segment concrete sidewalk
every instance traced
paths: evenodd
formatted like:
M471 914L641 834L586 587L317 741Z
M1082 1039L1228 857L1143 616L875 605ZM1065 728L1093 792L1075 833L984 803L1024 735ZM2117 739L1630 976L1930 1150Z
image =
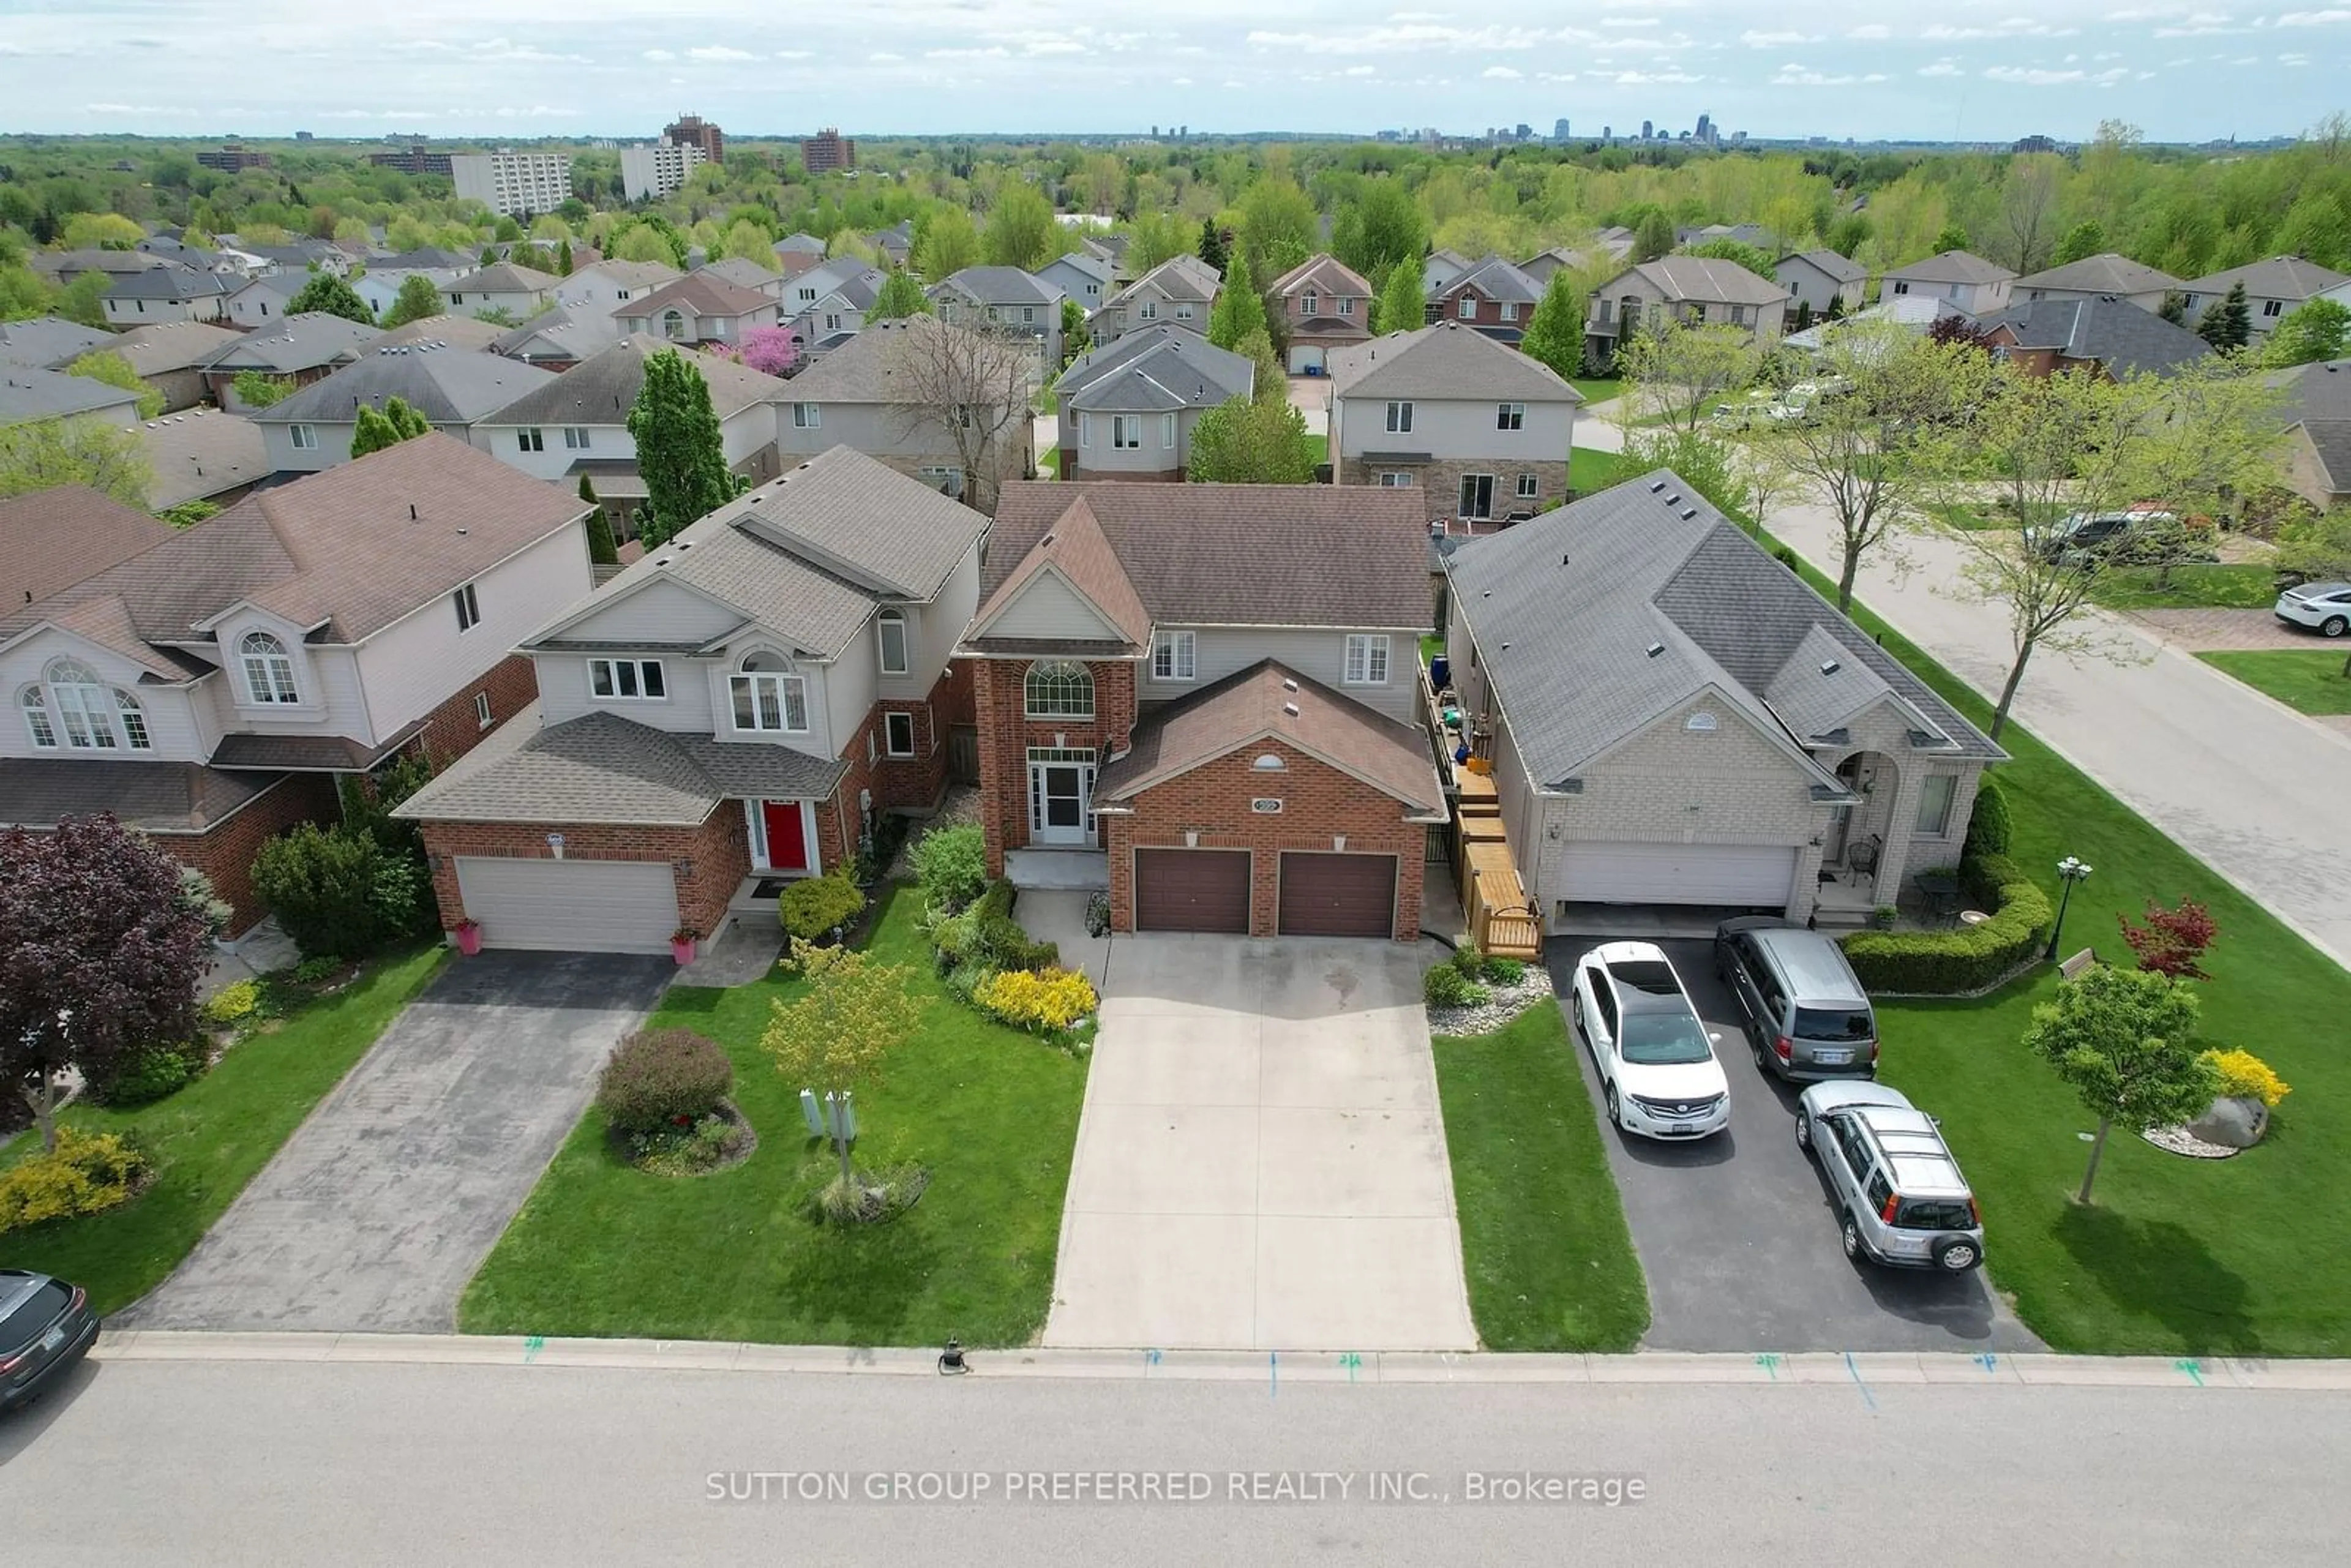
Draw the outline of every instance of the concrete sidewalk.
M2094 611L2095 622L2135 656L2128 663L2036 651L2012 708L2015 719L2222 876L2347 967L2351 965L2351 738L2274 703L2122 617ZM1965 548L1938 538L1911 536L1901 543L1914 569L1899 575L1883 559L1865 560L1855 589L1861 601L1982 694L1998 693L2014 653L2005 609L1966 600L1947 586L1959 581ZM1838 570L1838 528L1827 509L1807 503L1780 507L1767 519L1770 530L1832 577Z

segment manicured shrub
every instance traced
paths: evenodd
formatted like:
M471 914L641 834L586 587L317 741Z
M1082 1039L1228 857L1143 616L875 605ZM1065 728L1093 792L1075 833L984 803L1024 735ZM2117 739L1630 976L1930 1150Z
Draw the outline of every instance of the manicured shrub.
M646 1133L672 1125L690 1125L711 1113L732 1088L732 1063L722 1048L710 1040L684 1029L665 1029L632 1032L614 1049L600 1076L597 1103L613 1127L626 1134Z
M1489 994L1485 988L1464 973L1458 965L1449 962L1437 965L1426 973L1424 984L1425 1001L1431 1007L1461 1008L1478 1005L1487 1000Z
M1036 1032L1067 1030L1094 1011L1099 1002L1093 987L1084 975L1050 968L1037 972L1015 969L1001 970L977 985L972 999L984 1010L1005 1023Z
M1522 961L1506 957L1492 956L1484 959L1480 967L1480 976L1489 984L1507 987L1520 984L1524 978L1525 966Z
M978 903L975 956L998 969L1037 970L1060 967L1060 958L1057 943L1031 940L1011 914L1017 894L1009 882L1000 879L989 885Z
M1465 938L1454 951L1449 961L1467 979L1476 980L1481 973L1483 956L1473 940Z
M351 956L371 953L391 939L415 932L433 906L428 876L421 862L402 848L383 846L370 832L347 827L326 829L307 821L266 842L254 858L253 883L305 956L330 954Z
M2292 1090L2263 1061L2241 1049L2224 1051L2210 1050L2202 1054L2220 1075L2221 1097L2258 1099L2273 1109Z
M0 1234L52 1219L94 1214L120 1205L134 1195L150 1165L145 1156L120 1134L89 1133L67 1124L57 1129L56 1149L35 1153L0 1175Z
M783 929L790 936L810 942L837 941L841 931L862 913L867 900L860 888L837 870L822 876L798 881L786 888L779 900L778 912Z
M1962 862L1977 861L1987 855L2005 855L2010 852L2013 830L2013 816L2004 792L1993 778L1986 774L1980 780L1963 848Z
M217 992L203 1005L202 1012L206 1022L215 1027L229 1028L249 1021L261 1010L262 988L258 981L250 978L233 982Z
M104 1072L91 1075L84 1083L83 1097L93 1103L111 1108L131 1108L161 1101L201 1077L210 1065L209 1049L204 1041L190 1041L150 1044L120 1056Z
M984 831L978 823L963 823L925 832L908 853L928 908L951 912L964 908L980 896L987 885Z
M301 985L316 985L332 977L343 965L343 959L332 955L323 955L304 959L293 970L293 980Z
M1945 931L1913 933L1862 932L1844 936L1840 943L1858 978L1870 989L1933 995L1970 992L1990 986L2028 963L2049 936L2053 913L2047 896L2013 862L2001 855L1986 855L1961 865L1962 888L1970 899L1997 911L1982 924Z

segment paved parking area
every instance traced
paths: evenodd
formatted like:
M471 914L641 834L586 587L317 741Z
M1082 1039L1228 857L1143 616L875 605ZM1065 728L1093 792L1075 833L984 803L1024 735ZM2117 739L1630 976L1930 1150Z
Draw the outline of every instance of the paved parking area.
M1153 936L1118 938L1109 945L1101 1019L1062 1227L1058 1273L1045 1343L1078 1347L1358 1350L1471 1348L1474 1344L1429 1039L1420 998L1421 957L1414 948L1382 942Z
M409 1006L240 1196L176 1272L126 1315L130 1326L179 1329L450 1332L459 1295L586 1108L601 1062L622 1036L642 1020L677 971L669 957L493 952L453 963Z
M2267 609L2160 609L2132 612L2129 618L2141 623L2166 641L2189 652L2274 649L2325 648L2331 646L2322 638L2282 622Z
M1954 1278L1849 1263L1844 1257L1824 1178L1793 1140L1796 1090L1754 1064L1735 1002L1713 970L1710 942L1677 940L1662 943L1698 1011L1715 1032L1729 1086L1732 1121L1726 1132L1696 1144L1670 1145L1623 1133L1603 1123L1602 1134L1651 1298L1652 1320L1644 1348L1716 1352L2030 1350L2040 1344L1992 1292L1981 1270ZM1574 960L1605 936L1567 936L1546 943L1550 966L1562 998L1569 996ZM1604 1115L1596 1071L1572 1023L1569 1034L1597 1114ZM1988 1249L2000 1246L1996 1227L1987 1236Z

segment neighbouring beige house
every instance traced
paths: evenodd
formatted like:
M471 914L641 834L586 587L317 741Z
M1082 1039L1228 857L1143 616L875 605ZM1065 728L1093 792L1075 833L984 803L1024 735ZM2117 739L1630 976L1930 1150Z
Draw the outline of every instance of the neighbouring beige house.
M2046 300L2089 299L2110 297L2150 312L2160 312L2167 294L2186 289L2181 279L2115 253L2101 253L2017 278L2011 287L2011 299L2021 305Z
M1775 266L1774 279L1791 297L1788 309L1792 318L1806 306L1814 319L1828 314L1834 306L1839 316L1853 314L1863 306L1867 277L1866 268L1834 250L1817 249L1784 255Z
M1981 316L2004 308L2010 301L2015 272L1962 250L1952 250L1886 271L1882 278L1880 300L1909 296L1924 296L1945 299L1971 315Z
M1146 272L1106 300L1092 324L1092 334L1096 344L1106 344L1133 330L1165 322L1205 336L1210 311L1222 282L1217 271L1199 258L1187 253L1172 257Z
M903 391L908 358L925 353L926 335L947 331L971 340L977 330L920 316L876 322L851 337L776 391L776 442L786 468L836 447L846 446L950 497L963 497L967 481L963 453L943 419L910 400ZM992 464L996 483L1024 476L1031 459L1029 419L1014 417L996 445Z
M1249 357L1222 349L1170 323L1159 323L1087 351L1075 360L1056 382L1060 477L1182 481L1188 469L1192 435L1202 413L1237 396L1251 396L1257 366Z
M1688 326L1731 325L1767 340L1782 336L1790 295L1787 289L1729 260L1685 256L1667 256L1628 267L1593 292L1587 320L1585 360L1593 365L1609 363L1627 333L1671 319Z
M2282 319L2312 298L2351 283L2351 278L2297 256L2281 256L2189 280L2182 286L2187 325L2196 327L2205 310L2221 303L2238 283L2244 285L2249 307L2250 342L2259 345Z
M1516 870L1550 930L1588 929L1623 905L1663 906L1685 919L1744 909L1858 927L1922 872L1958 864L1983 768L2006 755L1867 635L1668 471L1661 470L1496 534L1456 542L1447 553L1449 677L1479 755L1489 759Z
M1339 484L1422 489L1427 517L1477 524L1531 515L1566 497L1574 418L1582 394L1548 367L1466 325L1449 321L1375 339L1332 356L1328 429L1333 478Z

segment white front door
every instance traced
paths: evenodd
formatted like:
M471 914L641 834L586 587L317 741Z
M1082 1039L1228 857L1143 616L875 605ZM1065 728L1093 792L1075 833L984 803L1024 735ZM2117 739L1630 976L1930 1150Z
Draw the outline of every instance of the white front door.
M1095 771L1092 763L1065 753L1066 759L1031 760L1029 768L1029 789L1031 814L1030 841L1035 845L1092 847L1096 840L1091 802Z

